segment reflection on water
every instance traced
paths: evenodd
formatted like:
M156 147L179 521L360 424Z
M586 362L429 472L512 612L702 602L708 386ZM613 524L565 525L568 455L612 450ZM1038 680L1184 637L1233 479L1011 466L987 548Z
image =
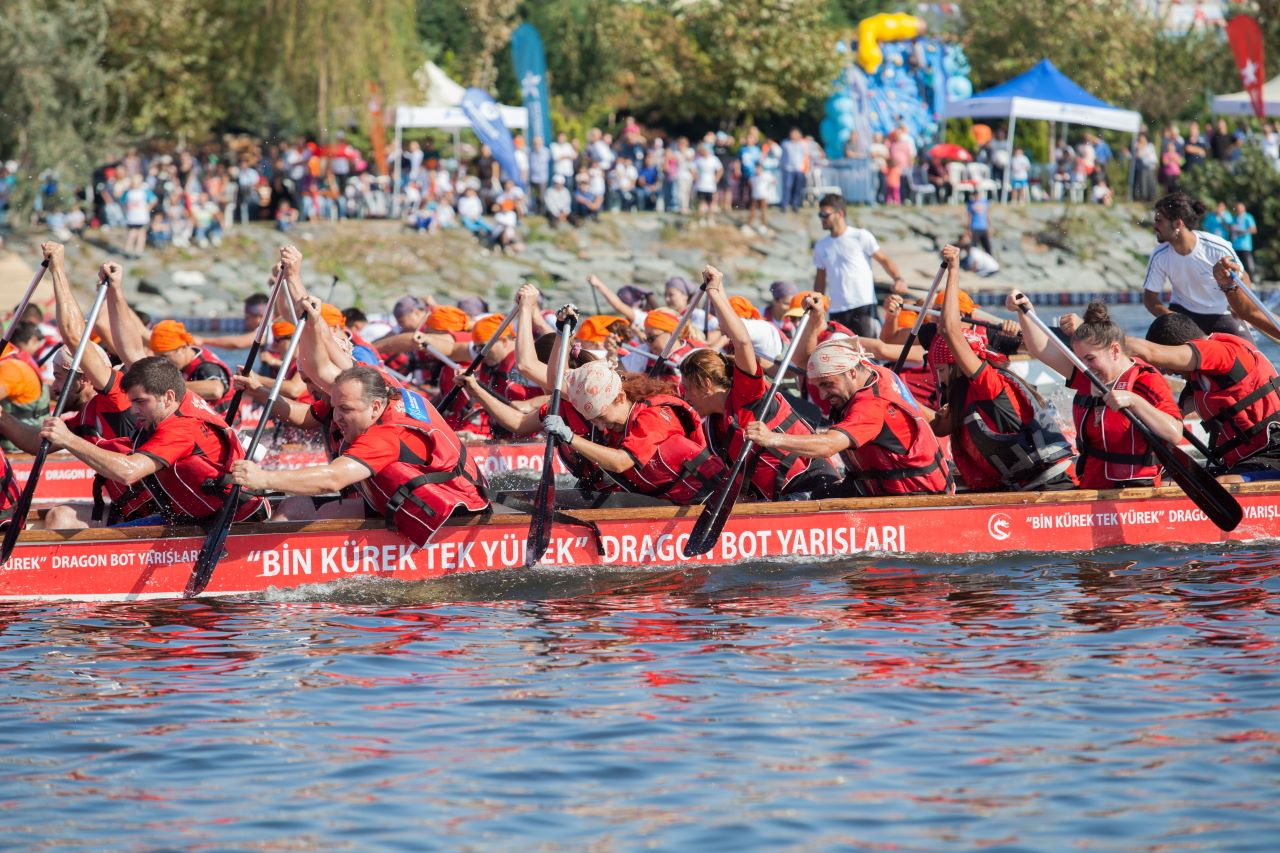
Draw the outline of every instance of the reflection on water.
M960 566L928 561L746 566L678 572L544 572L413 584L346 582L273 599L94 606L0 606L0 848L177 849L742 849L1272 850L1280 829L1274 806L1280 729L1277 653L1277 565L1267 552L1127 551L1080 558L1020 556Z

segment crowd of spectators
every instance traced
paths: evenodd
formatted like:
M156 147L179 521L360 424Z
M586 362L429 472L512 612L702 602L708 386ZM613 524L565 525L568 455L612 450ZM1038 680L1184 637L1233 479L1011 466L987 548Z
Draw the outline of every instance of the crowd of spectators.
M148 247L216 246L226 231L239 224L263 220L286 232L299 221L400 217L410 227L424 231L462 227L495 250L520 251L527 216L538 215L551 227L575 226L598 218L601 212L664 211L688 215L696 226L728 221L722 214L741 211L733 220L747 234L769 234L769 210L796 210L833 188L828 155L813 138L794 128L783 139L772 139L753 126L737 138L721 130L695 138L648 133L627 116L617 137L593 127L582 140L561 133L550 144L515 136L515 159L519 174L506 174L489 147L459 144L442 151L430 135L389 151L385 164L372 163L339 132L328 145L306 137L274 144L242 136L197 148L168 151L131 150L94 170L91 186L63 194L55 172L40 174L33 215L62 240L94 226L120 230L124 254L137 256ZM1114 196L1106 165L1117 156L1102 137L1084 131L1074 143L1058 140L1047 163L1037 165L998 128L976 150L937 154L957 146L922 146L901 126L864 144L851 137L842 154L845 162L861 163L871 176L871 194L877 203L942 202L985 196L1017 202L1067 198L1109 205ZM1165 128L1157 144L1141 133L1133 150L1119 149L1119 158L1133 157L1134 191L1139 201L1176 190L1183 173L1210 159L1230 162L1239 157L1247 135L1219 120L1212 126L1191 122L1184 137L1176 125ZM1280 169L1280 132L1269 122L1252 141ZM4 222L18 164L0 162L0 227Z
M1159 194L1177 192L1185 174L1209 160L1230 164L1241 158L1245 145L1251 141L1256 143L1264 156L1275 168L1280 169L1280 131L1272 121L1264 123L1261 134L1251 139L1242 122L1232 131L1225 119L1219 118L1215 123L1202 126L1196 121L1190 121L1185 137L1176 124L1165 127L1158 140L1145 132L1138 135L1135 150L1134 197L1139 200L1154 200Z

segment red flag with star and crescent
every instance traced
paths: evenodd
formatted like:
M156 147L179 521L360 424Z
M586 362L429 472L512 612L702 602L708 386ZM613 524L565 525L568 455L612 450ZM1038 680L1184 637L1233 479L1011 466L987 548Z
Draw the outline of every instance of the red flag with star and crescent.
M1238 15L1231 18L1226 27L1229 40L1244 87L1249 96L1255 115L1260 119L1264 118L1263 84L1265 79L1263 38L1260 27L1256 19L1247 15Z

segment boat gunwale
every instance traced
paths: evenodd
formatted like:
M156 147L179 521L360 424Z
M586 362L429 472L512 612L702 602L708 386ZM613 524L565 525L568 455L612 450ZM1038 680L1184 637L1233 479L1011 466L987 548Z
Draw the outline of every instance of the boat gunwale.
M1178 486L1164 486L1107 490L1070 490L1027 492L994 492L830 499L822 500L742 503L734 507L732 517L771 517L890 510L909 511L918 509L1004 507L1042 504L1127 502L1160 498L1189 500ZM207 530L197 525L179 526L146 526L119 528L94 528L71 531L45 530L24 530L18 538L18 547L96 541L138 541L205 537ZM232 526L231 536L271 535L284 536L302 533L342 533L388 529L382 519L334 519L330 520L239 523ZM704 505L564 510L565 515L585 523L638 520L655 521L698 517ZM530 516L522 512L480 515L448 520L440 531L487 526L525 527ZM1229 492L1242 496L1280 495L1280 481L1225 485Z

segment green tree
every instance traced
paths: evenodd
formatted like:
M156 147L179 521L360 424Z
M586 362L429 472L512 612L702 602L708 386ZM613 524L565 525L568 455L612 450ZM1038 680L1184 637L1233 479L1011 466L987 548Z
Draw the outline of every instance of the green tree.
M0 141L0 156L20 162L16 196L17 208L24 209L35 193L38 175L46 168L55 169L64 182L85 179L90 172L96 148L113 134L116 116L107 92L112 73L102 65L110 16L106 2L85 0L10 0L0 18Z
M1240 159L1228 167L1219 161L1209 160L1183 174L1183 187L1189 193L1205 202L1211 209L1219 200L1231 207L1242 201L1256 220L1259 232L1254 238L1256 258L1272 280L1280 269L1280 245L1274 237L1280 230L1280 173L1256 146L1246 146Z

